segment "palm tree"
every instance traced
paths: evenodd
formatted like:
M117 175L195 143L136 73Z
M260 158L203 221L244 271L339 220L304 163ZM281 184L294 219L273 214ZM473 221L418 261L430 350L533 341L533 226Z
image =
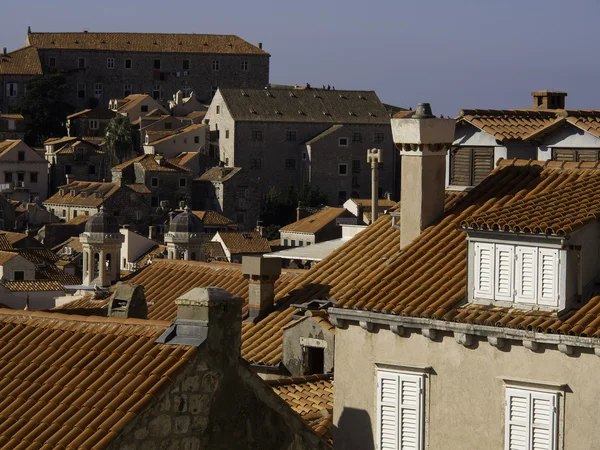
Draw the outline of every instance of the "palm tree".
M105 134L105 139L106 147L113 157L117 159L120 163L133 152L133 143L131 126L126 116L118 115L111 120L107 126Z

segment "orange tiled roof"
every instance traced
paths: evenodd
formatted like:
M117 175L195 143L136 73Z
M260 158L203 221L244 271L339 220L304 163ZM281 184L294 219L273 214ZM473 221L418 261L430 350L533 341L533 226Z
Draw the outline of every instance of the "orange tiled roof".
M279 396L289 404L293 410L301 416L315 432L332 446L332 419L334 386L333 375L311 375L291 378L285 378L274 380L268 380L267 382Z
M0 54L0 75L42 75L43 73L42 67L38 52L35 48L29 46L7 53L7 55Z
M525 139L556 122L560 122L563 118L557 117L556 111L550 110L486 110L474 109L472 110L461 110L457 119L459 124L462 120L490 134L499 141L518 139Z
M371 207L372 203L372 202L371 198L367 199L351 198L353 199L349 199L354 203L359 206L366 207ZM394 201L386 199L378 199L378 205L381 209L385 207L390 208L396 205L398 203Z
M58 281L54 280L32 280L28 281L7 281L0 283L10 291L15 292L29 292L64 291L64 284Z
M345 208L327 207L327 208L293 223L286 225L279 230L282 231L312 233L316 233L335 220L346 211Z
M600 112L595 112L598 114L591 114L583 116L571 116L566 119L567 122L591 134L596 137L600 138Z
M224 226L233 225L236 223L219 213L215 211L209 210L204 211L200 210L195 210L197 211L192 211L202 222L204 226Z
M6 263L17 256L19 255L17 254L19 253L0 250L0 265L2 265Z
M158 155L145 154L132 159L113 167L113 169L123 169L128 167L133 164L138 164L148 171L179 172L191 172L191 169L180 165L176 162Z
M221 238L226 248L233 254L260 253L266 253L271 252L271 249L267 239L263 237L256 231L246 231L242 232L234 231L219 231L217 233Z
M165 131L164 137L159 137L155 140L150 140L148 145L155 145L167 142L172 139L175 139L186 133L190 133L206 126L206 124L203 123L199 124L194 124L175 130L171 131L167 134ZM149 136L156 135L160 136L164 132L158 131L154 131L148 130L147 133Z
M107 448L127 425L164 391L173 377L182 370L197 353L197 349L192 347L155 344L155 340L170 323L144 320L70 316L56 313L17 311L2 309L0 313L0 432L0 447L8 449L27 448Z
M269 55L265 51L234 35L186 34L137 33L101 32L67 32L53 33L29 33L28 42L32 47L51 49L74 49L124 51L155 53L197 53L230 54L246 54Z

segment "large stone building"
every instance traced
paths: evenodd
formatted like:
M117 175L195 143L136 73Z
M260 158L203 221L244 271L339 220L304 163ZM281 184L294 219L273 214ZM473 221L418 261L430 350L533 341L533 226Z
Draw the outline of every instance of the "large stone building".
M179 90L188 95L193 91L200 100L208 102L219 87L235 87L262 88L269 83L269 54L261 49L262 45L255 46L234 35L131 33L100 33L90 32L48 33L33 33L28 29L25 48L1 55L0 68L0 111L7 112L17 106L24 92L24 83L33 75L63 73L68 81L67 101L77 109L93 108L98 105L108 105L109 99L122 98L134 93L147 93L156 99L166 101Z
M368 197L371 189L369 168L365 156L369 148L383 149L383 161L380 165L380 193L389 192L393 195L399 192L395 183L398 161L391 137L389 114L374 92L308 89L219 89L205 117L211 131L207 155L217 157L226 167L241 167L260 180L264 189L274 186L281 188L291 185L298 188L304 185L317 186L327 194L329 205L340 206L351 196Z
M41 154L36 151L20 140L7 140L0 143L0 192L8 199L26 202L39 202L45 200L48 195L48 163Z

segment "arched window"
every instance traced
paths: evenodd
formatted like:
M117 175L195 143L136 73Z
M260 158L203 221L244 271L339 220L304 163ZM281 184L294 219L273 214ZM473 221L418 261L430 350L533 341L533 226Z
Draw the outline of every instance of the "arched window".
M95 254L94 252L93 271L93 278L96 278L99 272L100 258L100 254L96 252Z
M112 264L112 260L111 255L109 252L106 256L105 263L106 269L110 274L111 272Z

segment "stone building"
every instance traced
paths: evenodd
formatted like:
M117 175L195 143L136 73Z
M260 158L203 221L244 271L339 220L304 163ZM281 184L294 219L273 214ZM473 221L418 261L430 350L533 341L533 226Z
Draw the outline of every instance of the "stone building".
M25 122L24 117L20 114L2 114L0 111L0 142L8 139L17 140L23 140L25 133Z
M82 138L72 137L65 137L56 139L48 139L44 144L46 152L45 157L49 164L49 181L51 190L54 192L58 186L65 185L72 181L79 181L102 182L108 180L110 173L110 156L95 143Z
M260 193L259 180L252 177L250 171L237 167L213 167L194 180L193 197L193 203L194 209L209 210L217 211L247 230L253 229L258 223L260 211Z
M255 46L234 35L131 33L97 33L93 32L47 33L34 33L28 29L25 48L4 55L0 73L7 72L1 79L3 110L17 105L23 88L18 86L15 94L7 86L21 83L32 74L64 73L68 82L67 102L77 109L84 109L108 105L110 99L118 99L134 93L146 93L156 100L165 102L180 90L187 96L193 91L201 101L209 102L218 87L247 88L262 88L269 83L269 54L261 49L262 45Z
M340 206L352 195L366 197L370 195L370 170L365 161L366 150L375 147L383 150L383 162L380 166L380 179L381 193L389 192L397 196L398 189L395 185L398 160L392 141L389 114L373 91L340 91L308 89L220 89L213 100L205 117L211 132L207 155L217 157L227 167L241 167L259 181L264 193L271 185L282 189L289 185L299 188L304 185L317 186L327 194L329 205Z
M8 53L5 47L0 55L0 113L14 113L20 104L25 91L26 83L33 77L42 75L44 73L38 52L35 48L28 46Z
M279 229L280 235L281 245L285 247L308 246L334 239L342 238L342 230L339 219L346 219L355 218L355 216L344 208L326 207L320 211L302 218Z
M166 158L160 155L142 155L111 168L113 183L143 185L150 193L150 206L154 208L159 207L162 202L168 202L167 205L172 208L176 207L183 201L189 201L191 197L192 170L180 165L175 161Z
M207 126L204 124L194 124L170 131L170 129L157 131L146 128L143 145L144 153L154 155L162 155L168 158L172 158L183 152L198 152L205 148L207 136Z
M0 191L6 198L23 202L42 201L46 199L48 195L48 162L36 151L20 140L7 140L0 143Z
M92 109L85 109L76 113L67 116L66 129L67 127L68 136L84 138L93 137L104 138L106 129L109 122L118 114L104 106L99 106Z
M87 215L92 216L97 213L102 205L111 214L116 216L120 225L130 225L134 229L141 230L147 232L151 215L151 192L144 184L128 184L75 181L59 187L58 191L44 202L44 206L58 217L66 221L81 215Z
M220 243L229 262L234 262L241 263L244 256L261 255L271 252L271 248L267 239L262 236L256 231L218 231L210 241Z
M207 449L326 450L331 448L316 428L323 423L314 417L303 418L291 410L293 406L250 370L240 357L242 300L218 288L195 288L177 298L177 316L174 323L145 319L146 306L143 290L136 286L120 284L109 299L109 318L0 309L0 332L15 337L4 344L7 367L20 367L21 374L35 372L37 377L22 377L19 390L11 387L13 373L4 371L0 377L0 385L8 387L1 393L13 401L0 405L0 413L6 424L15 423L2 432L3 438L11 448L23 447L33 442L55 443L66 448L94 448L100 450L147 450L161 448L200 450ZM61 366L41 365L30 355L40 353ZM54 407L70 396L79 398L60 414ZM28 404L27 412L14 406ZM54 426L47 427L51 413ZM65 345L70 356L64 359ZM26 437L20 430L30 430Z

